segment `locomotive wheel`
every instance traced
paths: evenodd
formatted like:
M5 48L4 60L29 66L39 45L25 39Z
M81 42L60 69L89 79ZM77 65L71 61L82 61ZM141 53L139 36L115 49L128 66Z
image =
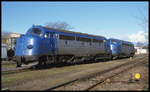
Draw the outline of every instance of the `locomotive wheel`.
M38 65L41 66L42 65L42 61L40 60L39 59Z
M113 57L112 55L110 60L113 60L114 56Z
M15 67L21 67L22 63L22 58L17 58L17 66Z
M22 64L21 64L17 62L17 67L21 67Z
M15 67L21 67L22 64L21 61L17 61L17 66Z
M109 55L109 60L112 60L113 56L111 55Z
M38 65L41 66L44 64L45 64L44 57L40 57L39 60Z
M47 65L47 57L45 56L41 56L43 57L40 57L38 61L39 61L38 65L40 66L45 65Z

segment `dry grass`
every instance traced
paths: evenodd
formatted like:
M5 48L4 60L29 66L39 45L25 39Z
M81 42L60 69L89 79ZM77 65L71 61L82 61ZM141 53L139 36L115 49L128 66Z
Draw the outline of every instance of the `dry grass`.
M105 69L112 67L116 65L122 64L126 62L123 61L127 61L127 63L129 59L124 59L126 60L117 60L105 62L101 62L88 64L75 65L69 66L59 67L55 67L47 69L42 69L34 71L23 72L15 74L6 75L2 75L1 77L2 81L2 88L5 87L11 87L16 89L22 87L23 89L28 88L36 88L35 84L38 85L38 89L41 83L41 88L43 88L50 85L55 84L55 83L60 81L60 80L64 81L68 79L69 80L76 76L82 76L83 74L87 74L96 70ZM46 85L46 82L50 84L48 85ZM109 64L109 67L105 67L108 66Z
M112 62L100 62L96 63L87 64L77 65L69 66L61 67L58 68L56 67L49 69L44 69L33 71L23 72L15 74L7 75L2 75L2 87L5 87L17 85L21 83L24 83L28 81L31 81L43 79L49 77L61 77L61 76L63 77L72 73L72 75L76 75L75 76L79 74L80 73L76 74L76 72L84 71L83 72L88 69L93 70L96 68L98 69L99 68L103 65L104 67L103 63L105 63L105 65L114 63ZM119 62L118 63L119 65Z
M1 68L16 68L16 64L3 64L2 63Z

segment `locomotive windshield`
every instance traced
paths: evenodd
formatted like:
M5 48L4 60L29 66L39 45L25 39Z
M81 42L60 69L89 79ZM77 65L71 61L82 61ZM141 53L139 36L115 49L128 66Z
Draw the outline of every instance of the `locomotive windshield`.
M116 44L118 43L114 40L111 40L111 43Z
M38 28L32 28L32 31L30 33L37 36L41 36L42 35L42 31Z

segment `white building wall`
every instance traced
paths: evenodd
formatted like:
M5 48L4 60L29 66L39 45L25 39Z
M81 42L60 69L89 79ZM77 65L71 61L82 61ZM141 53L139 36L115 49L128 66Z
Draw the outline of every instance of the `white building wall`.
M1 57L2 59L6 59L7 57L7 45L5 44L1 44Z
M134 48L138 51L134 54L147 54L148 52L148 50L147 49L143 49L140 47L136 47Z

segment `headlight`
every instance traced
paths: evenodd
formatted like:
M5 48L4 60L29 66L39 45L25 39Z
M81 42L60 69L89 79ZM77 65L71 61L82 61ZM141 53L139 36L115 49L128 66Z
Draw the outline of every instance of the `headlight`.
M111 44L111 47L110 45L112 51L113 47Z
M32 49L33 47L33 45L28 45L27 47L28 49Z

